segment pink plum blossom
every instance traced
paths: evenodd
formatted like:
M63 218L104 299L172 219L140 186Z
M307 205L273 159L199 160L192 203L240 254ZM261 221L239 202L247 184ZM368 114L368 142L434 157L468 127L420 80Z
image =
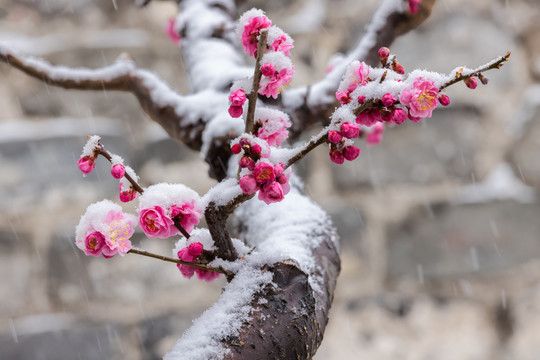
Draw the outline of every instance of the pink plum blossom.
M476 78L471 77L464 80L464 81L467 87L471 89L476 89L478 83L476 79Z
M112 166L111 170L111 174L114 178L118 179L122 178L125 174L125 169L124 165L120 164L116 164Z
M290 50L294 47L290 40L283 34L277 38L272 42L271 47L273 51L279 51L283 53L287 56L290 56Z
M432 111L436 108L438 101L438 89L432 81L421 78L417 78L412 87L406 88L402 91L399 99L401 104L409 108L409 114L414 118L428 118L432 116Z
M387 60L390 55L390 51L388 47L382 47L378 50L378 54L380 58L383 63L387 61Z
M343 137L339 132L332 130L328 132L328 141L332 143L339 143L342 141Z
M276 70L274 66L270 63L266 63L261 66L261 71L262 75L269 77L274 76L276 72Z
M233 154L239 154L241 152L242 148L239 143L236 143L231 146L231 150Z
M130 238L134 232L133 225L136 220L134 215L123 213L120 206L108 200L103 201L90 205L77 226L76 231L76 245L87 255L97 256L102 255L107 258L112 257L117 254L124 256L131 248Z
M243 193L246 194L252 194L257 191L257 183L253 177L253 176L249 175L245 175L239 180L239 184Z
M247 98L245 93L242 89L238 89L238 90L231 92L228 99L233 106L243 106Z
M339 91L337 92L336 93L336 97L338 101L339 101L341 105L348 104L352 99L350 96L350 92L346 91Z
M198 225L202 210L196 208L194 201L181 204L180 206L174 205L170 207L171 218L180 217L180 224L184 230L189 233L193 230L194 226Z
M395 98L392 94L388 93L387 93L382 97L381 101L382 103L385 107L389 107L391 106L395 103L396 99Z
M95 231L88 234L85 238L85 247L83 250L86 256L91 255L97 257L101 255L101 250L105 243L105 237L99 232Z
M399 125L405 122L407 118L407 111L399 108L394 110L393 115L391 121L396 124Z
M262 139L267 141L270 146L280 146L283 141L288 137L289 133L287 129L291 126L290 120L284 116L280 116L257 121L260 127L257 133L257 136Z
M368 134L366 139L367 141L367 145L370 146L375 145L381 142L382 140L382 135L384 130L384 126L382 123L378 123L373 126L372 132Z
M272 181L267 183L263 186L259 192L258 198L268 204L281 201L284 197L285 194L282 185L276 181Z
M337 164L343 164L345 159L343 154L340 150L336 149L330 149L330 151L329 153L331 161Z
M94 168L95 166L95 158L91 156L84 156L78 160L78 166L79 168L83 173L85 175L89 174Z
M243 32L241 37L241 41L245 52L252 56L257 56L258 37L262 29L266 29L272 25L271 21L265 16L255 16L248 20L246 25L244 27Z
M261 184L274 181L275 179L274 167L270 164L265 162L261 162L257 164L256 165L253 171L253 176L257 184Z
M343 155L346 160L351 161L352 161L358 157L361 151L358 147L354 146L350 145L352 146L348 146L343 149Z
M345 137L351 139L357 138L359 136L360 132L360 127L356 124L348 122L341 124L341 134Z
M198 280L203 280L209 282L213 281L221 276L221 274L213 271L200 269L192 267L187 265L181 264L177 264L178 268L184 277L190 279L196 272ZM195 242L186 247L179 250L177 254L178 258L183 261L193 263L199 263L197 257L202 254L203 250L203 246L200 242Z
M292 79L294 72L294 65L289 68L284 68L277 72L271 76L263 76L260 85L259 94L276 99L279 93L289 84Z
M154 206L153 208L143 209L139 212L139 226L149 238L166 238L178 234L179 230L175 227L174 222L167 214L167 212L160 206Z
M165 29L165 31L168 36L174 44L179 44L181 39L180 35L179 34L175 29L175 20L174 18L170 18Z
M356 118L356 122L361 125L367 126L369 127L373 125L378 122L382 121L380 110L376 108L371 108L366 110L365 110L359 114Z
M439 97L439 101L442 106L448 106L450 103L450 99L447 95L443 94L440 94Z

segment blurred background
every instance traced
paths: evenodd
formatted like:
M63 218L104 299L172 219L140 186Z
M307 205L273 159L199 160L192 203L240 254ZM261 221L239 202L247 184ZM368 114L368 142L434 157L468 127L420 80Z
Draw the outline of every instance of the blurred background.
M382 144L369 149L361 142L362 154L354 163L335 166L322 148L310 155L298 169L305 179L307 192L332 215L342 239L342 270L325 337L316 359L503 359L540 360L540 59L540 5L537 0L438 0L430 19L414 32L399 39L391 48L406 69L423 68L447 73L459 65L475 67L512 50L511 61L500 70L486 73L491 82L472 91L460 83L447 90L452 105L435 111L432 119L387 130ZM69 91L47 86L1 63L0 68L0 269L0 359L160 359L200 313L214 302L226 282L222 279L210 284L182 278L174 265L132 255L111 260L88 258L74 246L74 228L89 203L117 196L117 181L109 177L109 166L102 160L84 180L75 163L89 134L100 134L106 147L125 158L141 177L143 186L163 181L184 183L202 194L215 183L207 177L207 166L196 154L167 138L164 130L147 119L132 96L123 93ZM153 70L181 92L189 90L179 51L163 32L169 18L175 16L175 5L158 1L141 10L127 0L1 0L0 5L0 40L27 54L42 57L55 64L94 67L110 64L123 52L128 52L140 67ZM379 1L332 0L264 1L248 1L244 9L254 6L266 9L271 20L293 36L296 76L291 86L310 83L322 77L331 55L356 43ZM135 245L168 256L175 240L149 240L137 233Z

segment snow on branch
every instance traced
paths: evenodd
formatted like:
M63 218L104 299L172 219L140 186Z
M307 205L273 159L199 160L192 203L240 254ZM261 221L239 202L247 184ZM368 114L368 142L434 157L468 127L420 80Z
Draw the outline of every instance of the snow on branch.
M297 137L308 126L318 123L326 124L331 110L339 104L334 97L334 93L349 63L356 60L363 61L371 65L377 65L379 59L378 49L384 46L389 47L397 37L404 34L420 25L430 14L436 0L423 0L419 5L418 10L414 13L405 8L403 0L383 0L366 27L366 32L360 39L356 46L334 65L332 70L322 79L310 85L292 89L282 95L282 104L286 112L291 115L293 122L291 130L291 137Z
M33 77L47 84L69 89L88 90L115 90L129 92L134 94L143 108L150 117L164 128L171 138L178 140L196 151L202 147L202 132L207 121L212 118L219 109L226 109L226 99L218 93L212 90L203 91L196 94L184 96L171 89L167 83L152 72L137 68L134 62L125 55L121 56L114 64L97 69L83 68L72 68L64 66L56 66L40 59L21 55L5 46L0 45L0 61L20 70Z

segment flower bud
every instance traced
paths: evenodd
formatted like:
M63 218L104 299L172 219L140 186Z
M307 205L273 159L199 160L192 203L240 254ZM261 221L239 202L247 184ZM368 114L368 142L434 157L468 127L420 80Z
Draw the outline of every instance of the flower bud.
M478 84L476 78L471 77L464 80L464 81L467 87L471 89L475 89L476 88Z
M270 77L274 75L276 71L274 66L270 63L266 63L261 66L261 73L265 76Z
M258 144L253 144L251 147L251 153L256 156L259 156L261 154L262 150L261 146Z
M337 164L343 164L345 159L343 153L340 151L336 149L332 150L331 148L329 153L331 161Z
M359 125L353 123L347 122L348 123L343 123L341 126L341 134L345 137L351 139L357 138L358 137L360 132L360 128Z
M444 106L448 106L450 102L450 100L448 96L444 94L440 94L439 98L438 98L441 105Z
M381 47L378 52L380 58L382 63L384 64L387 60L390 54L390 51L388 47Z
M239 143L236 143L231 146L231 150L233 154L238 154L240 153L242 149Z
M125 169L124 165L120 164L115 164L117 165L112 166L111 170L111 174L114 178L119 179L123 177L125 173Z
M234 118L238 118L242 115L243 111L243 107L241 106L237 106L231 105L228 110L229 114Z
M257 189L257 184L253 176L249 175L245 175L239 180L239 184L241 189L244 194L253 194Z
M403 109L395 109L393 113L393 116L391 121L396 124L399 125L405 122L407 118L407 111L406 111Z
M355 146L349 146L344 148L343 153L344 158L349 161L352 161L357 158L361 150L357 147Z
M244 156L240 159L239 164L239 165L241 168L245 168L248 167L251 161L253 160L246 156Z
M388 93L387 93L382 97L381 101L382 103L385 107L389 107L391 106L395 103L396 99L395 98L392 94Z
M188 246L188 251L191 256L196 257L200 255L203 251L203 246L200 242L196 242L191 244Z
M78 160L78 166L79 168L83 173L85 175L89 174L94 168L95 166L95 160L96 159L91 156L84 156Z
M343 137L339 132L333 130L328 132L328 138L329 142L334 143L338 143L342 141Z

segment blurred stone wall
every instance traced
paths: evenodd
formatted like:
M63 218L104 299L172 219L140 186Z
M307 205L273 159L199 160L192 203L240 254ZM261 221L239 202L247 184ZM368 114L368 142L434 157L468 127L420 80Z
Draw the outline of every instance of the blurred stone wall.
M501 70L487 73L491 84L473 91L460 84L449 89L450 107L436 110L432 119L387 130L383 143L370 149L361 143L362 154L355 162L338 166L329 162L324 148L311 154L298 169L305 177L306 191L332 215L341 235L343 266L327 332L317 359L539 359L540 353L540 203L537 192L540 187L540 28L537 22L540 6L536 0L439 0L430 19L414 32L399 39L391 48L407 70L418 67L447 72L460 65L475 67L511 50L511 61ZM73 244L74 226L90 202L116 197L116 182L108 176L108 165L98 161L96 170L83 179L75 164L87 134L101 134L106 146L123 157L140 175L145 186L159 181L182 182L203 193L214 184L206 177L207 166L197 155L167 138L163 130L146 119L132 96L111 92L76 92L49 87L1 64L0 73L0 270L4 277L0 284L0 359L159 359L197 316L218 297L225 280L210 284L183 279L174 266L130 255L112 260L86 258ZM135 8L129 1L7 0L0 2L0 40L57 64L96 67L112 63L121 52L128 52L139 66L153 70L182 92L189 90L178 49L164 36L163 27L176 10L172 4L157 2L144 9ZM296 85L320 79L333 52L344 51L358 39L379 1L325 0L281 1L251 1L246 5L267 8L270 18L295 38ZM135 243L148 250L169 255L174 240L149 240L137 233Z

